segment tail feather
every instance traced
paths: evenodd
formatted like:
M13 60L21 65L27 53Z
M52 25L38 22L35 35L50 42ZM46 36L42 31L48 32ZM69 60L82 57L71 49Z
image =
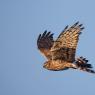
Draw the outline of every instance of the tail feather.
M90 64L78 64L77 63L78 67L88 68L92 68L92 65Z
M85 71L91 73L95 73L95 71L90 68L93 68L91 64L88 64L88 60L86 58L80 57L78 58L77 58L75 62L77 66L80 70Z
M95 74L95 71L87 68L80 68L80 70L84 71Z
M95 73L95 71L90 69L86 69L87 72L91 73Z

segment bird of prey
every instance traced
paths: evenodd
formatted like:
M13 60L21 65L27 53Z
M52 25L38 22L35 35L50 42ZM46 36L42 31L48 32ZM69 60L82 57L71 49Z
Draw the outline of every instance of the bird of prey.
M45 55L44 56L48 59L47 60L44 64L43 67L49 70L58 71L62 70L66 70L70 68L74 69L78 69L84 71L90 72L91 73L95 73L94 69L93 71L92 69L92 65L90 64L88 64L88 60L86 58L82 57L83 56L77 58L75 57L76 51L77 46L79 38L80 35L82 30L84 29L83 24L79 24L79 21L77 22L70 27L68 27L68 24L60 34L56 40L53 39L53 33L45 31L44 33L39 35L37 41L37 46L41 53Z

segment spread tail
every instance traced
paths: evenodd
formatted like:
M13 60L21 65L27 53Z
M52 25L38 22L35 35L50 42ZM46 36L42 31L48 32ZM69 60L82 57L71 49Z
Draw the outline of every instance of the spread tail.
M77 66L80 70L85 71L91 73L95 73L95 71L90 68L93 68L91 64L88 64L88 60L86 58L80 57L78 58L77 58L75 62Z

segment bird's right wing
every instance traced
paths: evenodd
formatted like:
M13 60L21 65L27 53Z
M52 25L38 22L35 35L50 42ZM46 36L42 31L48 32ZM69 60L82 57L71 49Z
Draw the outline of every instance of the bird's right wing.
M38 48L41 52L43 54L44 54L47 59L51 59L51 51L50 50L53 45L54 41L53 38L53 34L50 32L45 31L42 35L40 34L37 40L37 44Z

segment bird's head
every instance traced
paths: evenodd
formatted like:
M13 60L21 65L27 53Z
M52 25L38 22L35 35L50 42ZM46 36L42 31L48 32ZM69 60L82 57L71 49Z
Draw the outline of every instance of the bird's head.
M43 68L48 69L50 69L50 61L46 61L43 66Z

